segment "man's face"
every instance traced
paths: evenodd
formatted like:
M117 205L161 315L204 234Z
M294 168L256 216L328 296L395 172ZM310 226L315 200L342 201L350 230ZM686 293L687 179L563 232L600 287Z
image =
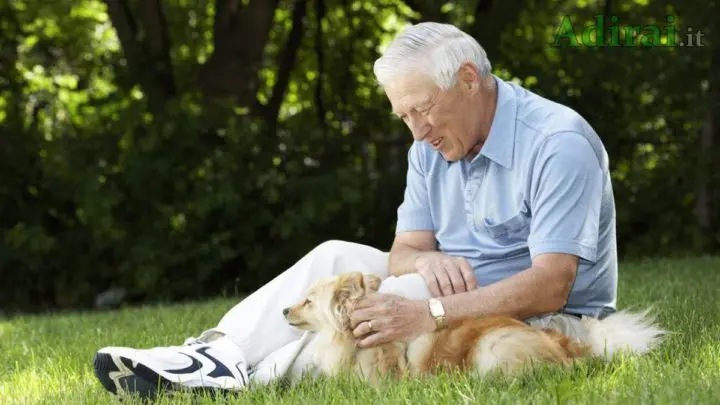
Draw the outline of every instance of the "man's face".
M393 108L393 112L401 118L411 130L413 137L416 141L424 141L443 155L446 160L451 161L462 159L475 144L476 122L480 112L477 108L465 83L458 81L455 86L446 91L441 90L428 76L412 73L404 76L399 76L391 83L385 86L385 91Z

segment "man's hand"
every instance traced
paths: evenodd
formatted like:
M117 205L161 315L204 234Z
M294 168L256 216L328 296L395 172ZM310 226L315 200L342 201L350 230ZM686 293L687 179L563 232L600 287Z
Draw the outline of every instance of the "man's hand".
M350 316L351 325L354 336L360 339L357 346L364 348L378 345L395 341L409 341L424 333L430 332L435 329L435 322L430 313L426 301L410 300L396 295L376 293L366 297L357 304Z
M446 296L473 290L477 287L475 275L470 265L464 258L451 256L438 252L428 252L418 255L415 261L416 270L424 278L433 297Z

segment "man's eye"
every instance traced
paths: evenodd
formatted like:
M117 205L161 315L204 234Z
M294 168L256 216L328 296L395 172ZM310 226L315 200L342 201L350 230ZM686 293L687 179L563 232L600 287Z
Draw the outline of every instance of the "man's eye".
M427 115L431 109L432 106L426 106L428 107L423 107L419 109L418 108L418 112L424 115Z

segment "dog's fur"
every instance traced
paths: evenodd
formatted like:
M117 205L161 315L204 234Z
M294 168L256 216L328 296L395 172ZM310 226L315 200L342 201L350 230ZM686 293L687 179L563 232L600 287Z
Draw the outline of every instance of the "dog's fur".
M507 377L515 375L534 363L569 365L580 359L594 357L609 359L618 352L625 351L635 354L645 353L660 343L664 331L653 325L646 312L638 313L619 312L600 320L591 318L581 320L589 335L588 341L580 342L553 329L538 329L516 319L495 316L469 320L432 333L425 334L410 342L394 342L370 348L358 348L350 324L349 315L356 303L366 295L378 291L381 280L378 276L353 272L320 280L313 284L304 299L283 311L289 324L301 329L315 332L319 335L314 358L321 372L327 376L354 371L371 382L392 375L423 375L445 369L467 371L482 375L497 374Z

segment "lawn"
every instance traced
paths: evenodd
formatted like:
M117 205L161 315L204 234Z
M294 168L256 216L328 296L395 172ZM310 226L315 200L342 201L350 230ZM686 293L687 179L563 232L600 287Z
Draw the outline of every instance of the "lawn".
M469 379L459 375L445 375L369 389L356 380L306 381L295 387L270 386L229 398L212 399L208 396L188 395L162 398L159 403L325 404L338 403L492 403L615 403L619 404L662 403L716 404L720 398L720 257L688 260L654 260L621 263L619 308L655 306L660 324L674 332L660 349L642 358L620 359L607 364L592 362L566 370L544 369L513 382L492 383ZM108 345L125 345L146 347L180 343L189 335L195 335L214 324L235 302L231 299L219 299L204 303L133 308L100 313L72 313L50 316L29 316L0 321L0 404L92 404L121 403L105 392L95 379L91 367L95 349Z

